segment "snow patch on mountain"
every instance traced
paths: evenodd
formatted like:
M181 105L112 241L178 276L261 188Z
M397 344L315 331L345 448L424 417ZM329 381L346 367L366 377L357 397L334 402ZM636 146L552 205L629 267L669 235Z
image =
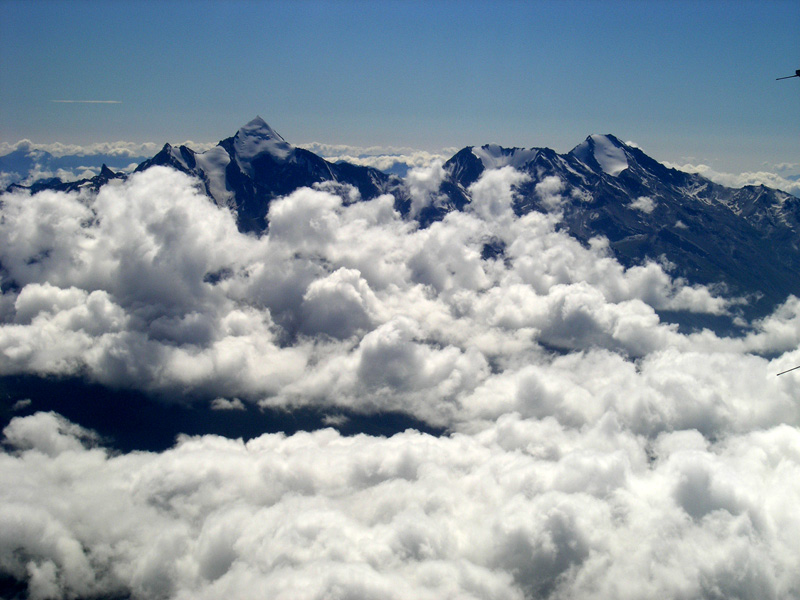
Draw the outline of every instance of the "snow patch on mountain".
M195 155L195 159L198 166L205 174L208 191L217 203L224 206L230 206L234 200L234 193L229 188L226 182L226 168L231 159L228 153L221 146L217 146L204 153Z
M267 153L280 162L287 160L294 150L293 146L286 141L260 117L256 117L238 130L233 140L234 147L239 164L243 171L252 176L252 160L259 155Z
M591 137L595 143L594 150L594 155L604 172L610 175L615 176L619 175L622 171L628 168L628 164L626 156L622 148L616 146L607 136L595 135Z
M476 157L480 159L485 169L501 168L509 166L520 169L535 159L538 154L538 150L534 148L529 149L517 148L507 149L495 144L491 144L480 147L473 147L472 152Z
M594 159L603 171L607 174L616 177L623 171L628 168L628 161L624 150L616 140L610 136L594 134L590 136L582 143L575 148L572 153L583 162L587 162L590 157Z

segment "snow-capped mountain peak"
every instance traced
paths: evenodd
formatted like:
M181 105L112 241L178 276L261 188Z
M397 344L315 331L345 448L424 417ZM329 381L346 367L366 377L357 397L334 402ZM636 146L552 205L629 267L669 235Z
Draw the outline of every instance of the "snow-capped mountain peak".
M245 172L250 172L252 159L262 154L267 153L280 162L288 159L294 150L293 146L287 142L259 116L257 116L238 130L233 139L233 146L240 165Z
M287 195L299 188L312 186L319 183L332 182L355 187L364 199L370 199L389 192L394 193L400 204L405 201L405 193L401 179L380 172L373 168L346 163L332 164L313 153L291 144L258 116L238 129L235 135L221 140L218 145L204 152L195 152L184 146L175 148L167 144L156 156L140 164L136 170L142 171L156 165L169 166L198 178L207 193L217 204L235 210L239 227L244 231L263 232L267 226L266 217L271 199Z
M430 202L414 214L408 183L372 168L345 162L331 163L311 152L291 145L258 116L210 150L198 153L185 146L165 145L161 151L135 168L138 172L159 164L195 176L212 200L234 211L240 230L260 234L268 230L268 216L271 200L289 195L299 188L321 184L349 199L355 188L363 201L387 194L394 196L394 206L405 218L414 218L422 228L446 217L447 213L467 209L473 201L473 184L487 171L511 166L527 176L514 188L513 209L518 214L558 211L559 225L584 244L601 235L608 240L609 249L624 266L640 265L645 261L669 260L677 275L694 284L724 284L734 293L754 297L745 310L752 316L764 314L789 294L800 296L796 274L800 268L797 234L800 229L800 199L782 192L749 186L741 189L724 188L697 175L671 169L611 135L591 135L566 155L547 148L506 148L496 145L466 146L444 164L444 176ZM28 190L97 188L113 178L109 170L99 176L70 183L48 180ZM490 249L489 255L501 256L500 250Z
M237 133L240 137L245 138L253 136L265 139L270 139L287 144L288 144L283 137L270 126L266 122L263 118L257 115L256 117L241 127L239 129Z
M570 153L588 166L592 167L597 166L606 174L616 177L629 166L624 144L612 135L592 134L586 140L574 148Z

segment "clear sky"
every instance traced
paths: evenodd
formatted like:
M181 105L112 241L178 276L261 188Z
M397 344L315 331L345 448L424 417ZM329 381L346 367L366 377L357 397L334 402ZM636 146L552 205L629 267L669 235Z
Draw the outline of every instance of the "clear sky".
M800 67L800 1L723 1L386 1L112 1L0 0L0 141L84 143L122 140L138 142L218 141L259 113L290 142L404 146L431 150L492 142L510 146L547 146L565 152L592 133L609 133L635 142L658 160L702 162L724 170L755 170L783 162L800 163L800 79L774 81ZM54 102L58 100L102 100L116 103Z

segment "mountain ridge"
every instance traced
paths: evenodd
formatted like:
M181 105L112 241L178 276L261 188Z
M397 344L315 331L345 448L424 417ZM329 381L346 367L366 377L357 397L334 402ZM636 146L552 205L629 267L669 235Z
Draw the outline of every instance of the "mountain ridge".
M136 173L157 165L170 167L196 177L214 202L234 211L240 231L262 233L268 229L267 215L271 201L301 188L323 185L349 199L347 190L355 188L364 202L388 193L394 196L396 210L426 228L452 211L463 210L472 200L471 186L487 171L510 166L526 174L527 180L517 185L513 207L518 216L531 211L559 212L560 226L586 245L596 236L608 238L610 251L626 268L654 260L672 266L673 274L695 284L724 286L728 293L749 299L743 309L749 318L763 314L790 295L800 295L796 274L800 269L800 198L763 186L727 188L703 177L668 167L611 134L592 134L564 155L548 148L507 148L494 144L464 147L444 163L442 180L429 199L412 214L410 189L406 181L373 168L340 161L334 163L288 142L258 115L212 149L198 153L188 147L165 144L159 153L137 165ZM29 190L54 189L70 191L86 187L96 188L125 176L106 169L92 179L66 183L51 180L31 186ZM489 253L501 259L501 248Z
M520 184L514 208L519 215L535 210L546 212L552 210L536 187L549 177L558 177L562 226L583 243L598 235L608 238L613 255L626 267L641 264L643 260L666 260L677 265L677 274L691 282L707 285L724 284L731 293L748 297L751 302L746 310L752 316L765 312L791 294L800 292L796 274L800 268L800 200L790 194L762 186L749 186L737 189L716 184L698 175L672 169L654 160L638 148L625 144L612 135L593 135L564 155L541 148L522 170L530 176L529 182ZM464 148L445 164L447 175L443 184L457 200L455 206L467 204L470 186L483 173L482 162L474 160L475 152ZM442 214L425 215L432 220L441 218Z
M156 165L169 166L199 178L204 184L206 192L218 205L230 207L235 211L240 230L253 232L263 232L267 227L266 217L271 200L290 193L296 189L326 182L350 184L357 188L363 199L370 199L392 191L404 201L402 181L399 177L386 174L374 168L340 162L332 163L307 150L291 145L258 115L239 129L233 136L220 141L218 145L206 152L196 153L184 145L176 149L168 144L154 157L140 164L134 172L139 172Z

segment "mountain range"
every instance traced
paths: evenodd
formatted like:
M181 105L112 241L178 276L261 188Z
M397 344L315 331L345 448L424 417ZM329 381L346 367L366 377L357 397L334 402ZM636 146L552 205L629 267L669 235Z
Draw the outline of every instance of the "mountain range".
M101 151L95 152L83 150L82 154L68 154L56 155L43 149L35 148L29 141L25 140L17 144L17 148L0 157L0 182L5 186L16 183L25 183L38 186L58 184L62 183L58 178L80 179L81 174L86 178L86 173L99 173L101 163L114 170L126 170L148 158L146 154L135 154L129 151L123 152Z
M799 198L761 186L732 189L666 166L612 135L591 135L570 151L473 145L400 176L345 162L334 162L294 146L257 117L215 147L166 146L122 171L96 165L79 181L42 180L0 196L0 598L158 599L273 596L285 597L554 599L608 597L648 598L800 598L800 575L791 556L800 555L800 369L800 315Z
M528 176L517 188L514 210L520 215L532 211L561 212L560 226L584 244L599 236L607 238L610 251L625 267L656 260L692 284L715 285L728 295L743 297L741 313L748 318L763 316L791 294L800 295L800 198L760 185L735 189L715 184L701 176L669 168L612 135L591 135L564 155L547 148L506 148L495 145L465 147L444 163L439 186L429 204L414 212L407 180L374 168L343 162L330 162L309 151L290 144L258 116L209 151L197 152L186 146L165 145L156 155L138 164L137 173L156 165L168 166L196 177L211 200L234 211L240 231L262 233L268 229L267 216L271 200L303 187L317 185L351 199L353 188L364 202L385 194L393 194L397 211L424 227L471 203L471 186L488 170L510 166ZM76 190L85 187L98 188L111 180L127 177L104 166L99 176L63 184L57 179L39 181L28 189ZM483 253L500 258L504 248L487 243Z

